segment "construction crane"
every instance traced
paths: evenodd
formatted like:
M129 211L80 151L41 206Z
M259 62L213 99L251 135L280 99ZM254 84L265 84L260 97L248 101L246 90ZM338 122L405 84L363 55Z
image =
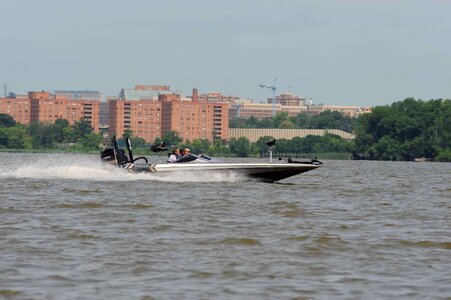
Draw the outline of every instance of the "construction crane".
M286 87L290 89L293 86L301 86L310 85L308 84L282 84L278 83L276 78L275 77L272 85L260 84L258 85L262 88L266 88L271 89L273 93L272 100L272 116L275 116L276 114L276 105L275 107L276 101L276 90L281 87Z
M273 93L272 100L272 116L274 117L276 114L275 103L276 105L276 88L277 90L276 83L276 78L274 78L273 84L272 86L263 84L259 84L259 85L261 88L265 88L272 89L272 95Z

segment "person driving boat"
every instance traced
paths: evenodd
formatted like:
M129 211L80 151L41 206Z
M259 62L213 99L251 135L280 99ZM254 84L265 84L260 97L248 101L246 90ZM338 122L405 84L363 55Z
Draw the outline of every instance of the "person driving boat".
M183 148L180 152L181 157L182 157L191 153L189 148Z

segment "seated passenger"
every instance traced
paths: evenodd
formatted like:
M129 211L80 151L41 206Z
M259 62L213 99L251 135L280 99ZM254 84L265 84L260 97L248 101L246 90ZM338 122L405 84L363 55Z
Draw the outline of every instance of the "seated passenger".
M181 156L181 155L180 151L178 147L174 147L176 148L173 148L172 152L169 157L168 160L169 163L175 163Z

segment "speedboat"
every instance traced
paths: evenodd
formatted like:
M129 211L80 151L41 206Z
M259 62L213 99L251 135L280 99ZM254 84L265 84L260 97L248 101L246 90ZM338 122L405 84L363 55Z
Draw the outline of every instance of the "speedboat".
M116 138L112 137L112 147L106 149L101 152L101 159L102 163L109 164L133 173L166 173L171 172L175 173L184 172L217 172L242 175L259 181L274 182L318 168L322 163L316 159L301 161L294 161L289 158L287 159L279 158L277 163L273 163L272 159L273 149L276 142L275 138L267 142L270 150L270 163L231 163L217 162L205 155L198 155L188 154L182 157L175 163L149 163L146 157L143 156L135 158L133 156L131 143L129 138L125 138L125 142L128 154L119 147ZM168 151L164 142L152 146L151 151L159 153Z

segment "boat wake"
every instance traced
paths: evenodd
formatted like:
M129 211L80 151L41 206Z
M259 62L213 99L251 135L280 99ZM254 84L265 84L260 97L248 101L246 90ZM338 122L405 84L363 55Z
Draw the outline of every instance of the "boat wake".
M93 181L128 181L147 180L160 181L183 182L236 182L241 181L245 178L238 174L230 174L218 172L212 172L204 173L200 172L166 173L168 174L156 173L130 173L122 169L102 165L98 160L97 156L77 155L66 154L38 155L27 154L19 161L7 162L0 165L0 178L17 178L50 179L84 180Z

